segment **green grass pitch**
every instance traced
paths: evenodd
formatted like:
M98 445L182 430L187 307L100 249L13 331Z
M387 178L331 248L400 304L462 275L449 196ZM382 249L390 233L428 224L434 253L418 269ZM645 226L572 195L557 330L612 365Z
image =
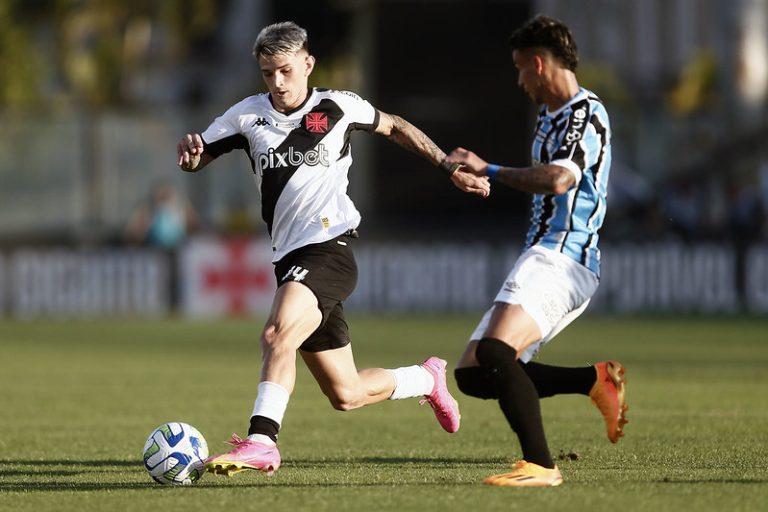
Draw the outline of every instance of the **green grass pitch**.
M141 464L141 448L152 429L165 421L185 421L203 432L213 453L219 453L232 432L244 435L256 390L259 368L259 320L188 322L180 320L0 322L0 511L206 510L321 511L484 511L488 510L567 511L764 510L768 503L768 319L586 318L574 323L540 353L540 361L573 366L615 357L627 366L629 417L625 438L615 446L607 442L601 417L585 396L558 396L541 401L546 430L553 455L576 453L579 458L558 460L566 484L550 489L493 488L479 484L484 476L504 471L519 455L519 449L496 404L459 395L451 372L448 382L460 402L463 416L461 430L453 436L440 430L429 407L414 400L387 402L345 414L332 409L300 361L298 379L280 437L284 466L271 478L251 472L229 478L207 475L194 487L163 487L151 481ZM350 322L358 367L391 367L418 363L431 354L442 355L452 367L479 315L395 316L351 315Z

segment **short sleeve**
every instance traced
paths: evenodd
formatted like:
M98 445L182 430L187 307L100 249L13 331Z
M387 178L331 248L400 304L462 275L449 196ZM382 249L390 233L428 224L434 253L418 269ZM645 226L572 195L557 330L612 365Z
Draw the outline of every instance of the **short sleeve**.
M351 121L350 124L353 128L372 132L375 131L379 123L379 111L375 108L366 100L354 93L349 91L338 91L340 103L345 113Z
M217 157L234 149L246 149L247 145L247 139L240 132L238 120L239 104L230 108L223 114L215 119L201 135L204 145L204 151L208 153L213 157Z
M574 174L577 183L581 180L582 174L596 163L598 155L603 144L591 122L590 105L588 100L584 100L574 105L564 131L564 135L559 148L552 156L550 163L564 167Z

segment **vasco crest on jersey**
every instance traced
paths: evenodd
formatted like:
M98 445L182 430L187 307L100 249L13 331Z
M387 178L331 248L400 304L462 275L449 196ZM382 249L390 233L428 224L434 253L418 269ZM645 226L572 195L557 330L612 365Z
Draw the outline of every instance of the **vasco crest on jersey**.
M314 133L326 133L328 130L328 118L327 114L320 112L310 112L304 116L304 124L307 131Z

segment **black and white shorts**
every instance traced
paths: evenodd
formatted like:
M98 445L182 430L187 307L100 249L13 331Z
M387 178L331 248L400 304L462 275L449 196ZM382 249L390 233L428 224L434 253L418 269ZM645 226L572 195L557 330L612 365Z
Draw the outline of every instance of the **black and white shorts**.
M319 352L343 347L350 343L348 328L344 315L342 302L354 291L357 281L358 271L351 244L358 237L356 230L351 230L335 238L321 243L308 245L292 251L275 264L275 274L278 287L288 282L298 282L308 287L317 298L322 317L321 324L299 348L309 352Z

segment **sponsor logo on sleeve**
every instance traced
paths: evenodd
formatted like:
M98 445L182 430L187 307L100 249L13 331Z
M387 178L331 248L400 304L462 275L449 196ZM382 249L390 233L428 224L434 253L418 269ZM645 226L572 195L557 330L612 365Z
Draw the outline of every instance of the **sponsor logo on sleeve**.
M587 106L585 105L574 111L570 127L565 136L565 145L575 142L581 139L584 126L586 122L587 112Z

